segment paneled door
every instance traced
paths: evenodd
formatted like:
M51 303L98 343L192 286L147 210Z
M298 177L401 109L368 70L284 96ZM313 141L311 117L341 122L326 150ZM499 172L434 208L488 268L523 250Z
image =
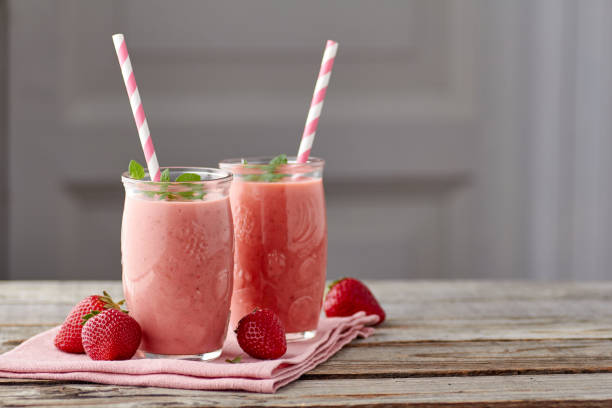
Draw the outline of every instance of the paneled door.
M10 278L112 279L120 277L120 229L123 194L119 176L131 158L140 159L141 153L111 40L113 32L125 33L161 165L214 165L222 158L252 155L296 154L325 39L338 40L340 47L313 154L327 159L326 184L329 227L329 277L341 276L427 278L468 276L470 272L470 231L473 200L476 109L474 38L478 25L475 2L451 1L368 0L302 1L259 0L197 1L132 0L128 1L9 0L10 44Z

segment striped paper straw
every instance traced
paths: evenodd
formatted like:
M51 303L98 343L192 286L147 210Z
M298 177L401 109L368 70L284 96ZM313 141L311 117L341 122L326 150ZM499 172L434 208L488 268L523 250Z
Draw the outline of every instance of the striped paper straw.
M112 36L117 55L120 65L122 74L140 139L150 176L153 181L160 181L161 174L153 143L139 93L124 36L123 34L116 34Z
M313 143L329 82L333 65L337 51L338 43L328 39L324 52L320 70L316 83L311 104L308 114L297 157L297 163L305 163L308 159Z

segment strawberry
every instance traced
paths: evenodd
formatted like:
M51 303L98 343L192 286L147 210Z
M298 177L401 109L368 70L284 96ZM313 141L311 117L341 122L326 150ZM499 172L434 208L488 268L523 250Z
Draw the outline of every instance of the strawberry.
M376 324L382 323L385 319L385 313L372 293L361 281L353 278L344 278L338 281L333 282L330 286L324 302L324 309L327 317L346 316L350 316L359 311L364 311L369 315L374 314L379 316L379 320Z
M84 353L81 336L83 316L93 311L102 311L109 308L115 308L119 310L124 301L115 303L105 290L103 296L97 295L90 296L80 301L69 313L62 325L54 340L54 345L59 349L66 352L75 353Z
M115 309L109 309L101 312L94 311L84 317L85 322L82 332L82 341L85 352L92 360L125 360L129 359L134 355L140 344L142 332L140 326L136 320L123 311Z
M271 309L256 309L252 312L244 316L239 322L236 332L239 345L246 353L255 358L262 359L274 359L279 358L285 354L287 349L287 345L285 335L285 330L278 316Z

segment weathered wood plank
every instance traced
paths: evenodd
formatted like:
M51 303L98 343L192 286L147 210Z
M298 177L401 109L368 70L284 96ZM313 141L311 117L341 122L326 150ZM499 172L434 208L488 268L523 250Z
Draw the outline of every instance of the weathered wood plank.
M388 319L371 338L355 341L331 359L274 396L242 393L217 393L149 388L115 387L90 384L35 381L0 380L0 406L53 406L57 405L106 406L111 404L123 407L138 406L262 405L275 406L316 405L339 406L344 405L409 404L510 407L525 401L534 407L549 403L558 406L612 406L612 283L560 283L556 284L509 282L419 282L377 281L369 284L388 312ZM121 292L120 282L0 282L0 352L8 350L34 334L61 322L75 301L106 288L118 297Z
M570 300L582 300L586 299L612 301L612 282L532 282L510 281L448 281L368 280L367 284L379 298L389 304L418 303L422 301L441 304L470 301L486 302L504 300L512 300L517 301L547 299ZM104 289L117 296L121 295L121 281L0 281L0 303L12 303L16 301L38 303L43 302L52 302L69 303L93 293L97 293Z
M422 282L376 281L369 283L382 302L388 314L388 321L366 343L390 342L399 340L424 341L447 341L484 339L599 338L612 338L612 283L574 283L540 284L508 282ZM0 282L0 324L59 324L76 301L103 288L107 289L117 296L121 295L121 285L118 281L88 282L22 282Z
M316 405L325 407L393 405L428 407L437 406L468 407L539 407L550 405L557 407L600 407L612 405L612 374L576 374L569 375L412 378L388 379L362 379L342 380L334 379L298 381L282 389L275 395L257 394L237 392L208 392L154 388L109 386L81 383L62 383L34 381L27 385L9 380L0 380L0 392L4 406L34 407L47 406L110 406L122 408L143 407L247 406L291 407Z
M333 358L306 374L304 378L337 378L410 377L461 376L526 374L579 373L612 372L612 340L577 340L494 341L426 342L398 342L369 347L355 341L337 353Z

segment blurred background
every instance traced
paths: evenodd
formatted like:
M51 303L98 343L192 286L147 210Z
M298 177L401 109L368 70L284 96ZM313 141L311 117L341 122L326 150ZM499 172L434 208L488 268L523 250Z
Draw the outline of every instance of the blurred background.
M113 32L125 33L161 164L214 166L222 158L252 155L296 154L325 41L332 38L341 44L312 155L327 159L325 178L329 227L328 277L351 276L377 278L608 279L612 255L612 1L516 0L321 0L181 1L145 0L0 0L0 279L119 279L121 272L119 244L123 191L119 176L132 158L141 160L141 151L111 39Z

